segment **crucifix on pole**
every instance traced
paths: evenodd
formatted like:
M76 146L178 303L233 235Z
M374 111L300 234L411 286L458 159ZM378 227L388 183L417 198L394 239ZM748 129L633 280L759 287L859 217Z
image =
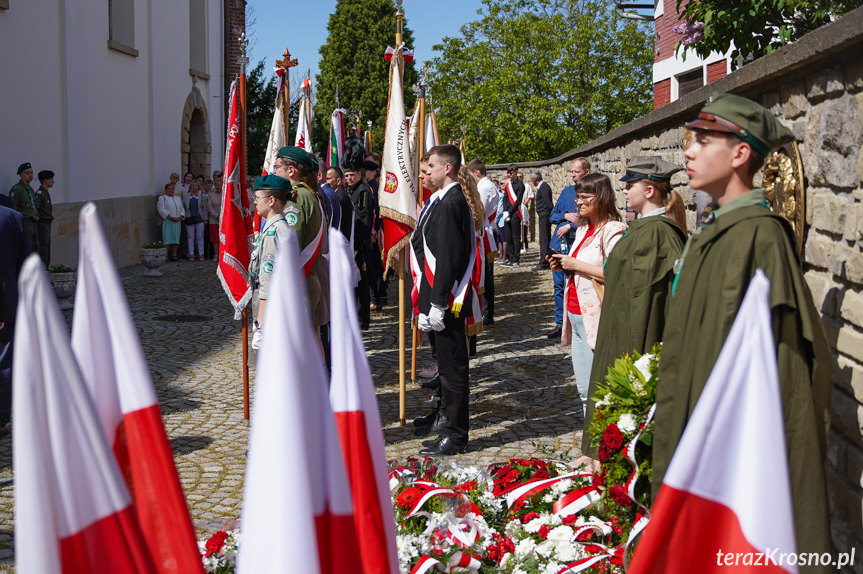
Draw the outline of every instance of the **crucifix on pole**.
M289 128L290 92L290 82L289 78L290 68L298 66L298 60L295 58L292 59L288 48L286 47L282 60L276 60L276 66L285 69L285 85L283 93L284 107L285 113L283 114L284 130L285 137L288 138Z

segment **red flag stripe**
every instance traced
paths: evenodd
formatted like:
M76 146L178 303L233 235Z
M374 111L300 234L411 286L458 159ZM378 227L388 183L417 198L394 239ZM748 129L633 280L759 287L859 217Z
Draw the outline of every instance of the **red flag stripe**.
M77 533L60 540L61 567L63 574L136 574L156 572L153 562L145 547L140 529L136 520L133 506L129 507L98 520Z

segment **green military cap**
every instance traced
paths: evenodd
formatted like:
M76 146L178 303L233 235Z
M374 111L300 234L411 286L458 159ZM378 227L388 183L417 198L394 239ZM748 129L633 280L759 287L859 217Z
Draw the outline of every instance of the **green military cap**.
M267 175L255 179L253 186L255 190L267 190L288 191L292 191L292 183L288 180L279 176L273 175Z
M276 156L280 157L290 159L307 168L314 171L318 170L318 163L314 160L310 154L303 149L295 146L285 146L280 148Z
M767 109L748 99L732 94L718 92L711 95L696 120L689 122L684 126L690 129L701 129L721 131L735 134L765 156L775 149L794 140L793 134L776 119Z
M28 162L26 162L21 164L18 168L16 175L19 175L24 171L32 168L31 164Z
M669 182L673 174L682 170L683 168L677 165L662 159L658 156L638 156L630 159L627 164L626 170L626 174L620 178L620 182L629 182L647 179L648 180L663 182Z

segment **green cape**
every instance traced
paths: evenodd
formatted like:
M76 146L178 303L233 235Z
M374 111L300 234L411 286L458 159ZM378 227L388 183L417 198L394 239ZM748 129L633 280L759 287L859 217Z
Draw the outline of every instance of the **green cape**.
M588 431L595 410L592 398L596 391L596 382L604 380L609 368L613 366L616 359L634 351L645 354L656 342L661 341L665 324L666 307L674 278L673 267L682 252L686 236L683 230L673 220L663 216L650 216L632 222L623 237L609 254L605 266L606 286L591 373L582 445L582 451L593 458L597 457L596 449L590 447L590 435Z
M755 270L761 267L770 281L770 302L783 406L797 545L797 552L830 552L831 548L823 467L826 427L829 422L830 373L831 357L824 330L801 270L790 224L764 206L752 205L730 211L690 238L684 262L678 276L667 319L660 367L653 447L652 489L655 498L679 440L729 332ZM801 572L821 571L800 567Z

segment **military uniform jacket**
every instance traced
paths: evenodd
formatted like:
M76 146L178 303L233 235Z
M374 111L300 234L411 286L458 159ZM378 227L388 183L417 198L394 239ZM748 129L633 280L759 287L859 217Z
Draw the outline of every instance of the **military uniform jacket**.
M52 202L49 191L50 190L44 189L40 186L35 195L35 201L38 215L41 223L51 223L54 219Z
M653 492L655 497L679 440L725 341L755 270L761 267L770 281L770 304L782 399L798 552L829 552L831 548L829 532L823 465L826 426L829 422L830 366L831 357L824 330L801 270L790 225L763 204L757 205L752 199L763 198L763 190L754 190L748 204L723 214L690 238L682 266L676 279L665 327L658 388L655 434L653 440ZM820 571L801 567L800 572Z
M608 370L619 357L636 351L642 354L650 350L656 342L662 341L668 302L674 277L674 263L680 257L686 238L684 231L672 220L661 215L652 215L634 221L609 254L605 264L605 291L590 379L582 449L584 453L597 458L597 453L590 446L591 435L586 430L591 423L595 408L592 399L596 392L596 383L604 380Z
M432 199L427 205L418 225L411 238L411 243L416 265L421 272L418 296L418 308L420 313L428 315L433 304L437 306L451 307L451 294L468 270L472 253L475 248L474 241L473 220L470 209L459 184L455 183L440 199ZM426 260L425 245L433 255L435 260L433 276L430 272L430 264ZM462 308L471 309L471 295L469 289Z
M37 210L34 190L28 185L23 182L23 180L19 180L19 182L12 187L8 195L12 201L13 209L19 211L25 219L29 219L39 221L39 216Z
M260 235L251 256L249 271L253 289L258 289L259 299L268 300L269 285L271 280L280 237L286 233L288 229L284 214L279 214L268 219L265 226Z

